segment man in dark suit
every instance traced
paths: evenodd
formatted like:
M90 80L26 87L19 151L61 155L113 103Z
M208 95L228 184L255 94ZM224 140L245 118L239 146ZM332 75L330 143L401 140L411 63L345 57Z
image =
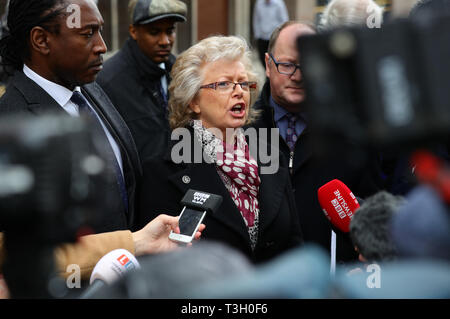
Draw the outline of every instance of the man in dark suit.
M289 162L288 164L299 218L305 242L318 244L329 251L332 243L331 226L322 211L318 201L317 190L321 186L334 179L338 179L344 182L353 192L356 196L365 197L379 190L378 170L369 168L355 157L348 161L344 155L354 150L348 145L338 145L333 155L326 159L318 157L314 150L319 146L312 143L311 132L308 123L308 115L304 105L306 94L304 89L299 56L296 44L297 37L305 35L311 35L316 32L311 26L295 22L287 22L275 30L271 38L266 56L266 75L268 79L263 88L261 94L254 107L261 112L261 118L251 125L257 129L264 128L279 128L279 150ZM357 255L354 251L349 237L337 231L337 261L357 260Z
M80 14L81 29L77 27L75 21L71 26L71 18L66 9L67 5L60 1L56 1L56 5L48 15L58 15L53 19L60 25L55 25L51 21L33 27L30 31L30 46L28 51L24 57L22 69L15 73L11 84L0 103L1 113L26 112L31 112L38 115L48 112L66 112L72 115L77 115L79 106L72 98L73 92L78 92L90 106L99 119L113 151L115 159L122 170L118 177L123 181L128 195L126 200L118 200L111 213L110 220L101 231L109 231L123 229L133 222L134 200L136 181L140 174L140 166L132 136L106 95L94 81L97 74L102 68L102 56L107 49L100 33L103 23L100 13L93 2L87 1L73 1L80 9L75 9L71 14ZM15 16L16 2L11 2L11 17ZM119 182L114 191L120 193L120 187ZM119 195L114 198L123 198ZM14 20L10 23L14 26ZM12 29L11 34L16 30Z
M98 72L102 69L103 55L107 49L101 34L103 19L93 0L11 0L9 8L8 22L9 32L0 42L0 50L4 66L15 72L7 91L0 100L0 116L16 113L27 113L39 116L53 111L77 117L81 111L91 115L91 123L98 127L99 138L103 138L110 155L108 161L114 169L115 179L106 189L114 201L103 224L96 231L110 233L88 236L83 239L80 244L58 252L60 266L70 264L79 264L83 270L92 268L101 256L116 248L125 248L137 255L175 248L177 246L168 240L169 228L176 229L178 222L167 215L159 217L140 230L132 233L128 230L134 221L135 197L137 187L141 174L140 162L134 141L128 128L104 92L94 81Z

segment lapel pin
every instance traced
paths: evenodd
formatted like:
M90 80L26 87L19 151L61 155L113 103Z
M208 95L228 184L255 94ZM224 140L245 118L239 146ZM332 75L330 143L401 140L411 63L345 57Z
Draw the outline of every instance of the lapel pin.
M188 176L186 175L182 177L182 182L186 184L189 184L191 180L192 179Z

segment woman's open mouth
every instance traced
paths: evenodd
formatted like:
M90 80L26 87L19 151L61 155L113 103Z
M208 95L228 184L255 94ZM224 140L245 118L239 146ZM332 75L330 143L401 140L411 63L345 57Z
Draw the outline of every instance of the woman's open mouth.
M236 117L241 117L245 115L246 111L246 107L245 103L238 103L232 107L230 111L233 116Z

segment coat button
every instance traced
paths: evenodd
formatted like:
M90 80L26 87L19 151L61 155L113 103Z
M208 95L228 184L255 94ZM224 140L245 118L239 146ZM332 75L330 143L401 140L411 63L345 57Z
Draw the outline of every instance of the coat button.
M186 175L182 177L182 182L185 184L189 184L191 182L191 178L188 176Z

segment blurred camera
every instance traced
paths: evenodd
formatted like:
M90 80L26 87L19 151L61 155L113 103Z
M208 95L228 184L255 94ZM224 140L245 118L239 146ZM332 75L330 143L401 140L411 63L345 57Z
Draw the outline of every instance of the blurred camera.
M27 236L33 235L35 240L39 240L47 244L55 244L75 241L80 228L93 226L101 221L102 215L101 203L105 200L104 185L110 177L104 173L104 163L101 145L97 145L94 137L87 124L82 119L50 114L46 116L34 117L15 116L3 118L0 122L0 230L5 231L12 230L16 233L26 229Z
M396 150L403 149L407 151L438 141L446 141L450 132L450 89L449 85L450 71L450 17L437 17L426 21L396 20L386 24L381 29L370 29L366 27L341 28L317 35L299 37L298 43L305 88L307 92L306 106L310 114L315 137L322 143L328 145L342 139L361 146L368 146L384 150Z
M111 200L104 186L111 183L111 174L107 174L105 163L106 150L104 141L91 131L88 123L85 119L69 117L65 114L48 114L38 116L7 116L0 119L0 229L4 234L4 247L6 254L3 270L12 298L51 298L64 296L69 292L62 278L57 275L54 263L54 247L59 244L75 242L80 235L96 232L109 210L107 206Z

